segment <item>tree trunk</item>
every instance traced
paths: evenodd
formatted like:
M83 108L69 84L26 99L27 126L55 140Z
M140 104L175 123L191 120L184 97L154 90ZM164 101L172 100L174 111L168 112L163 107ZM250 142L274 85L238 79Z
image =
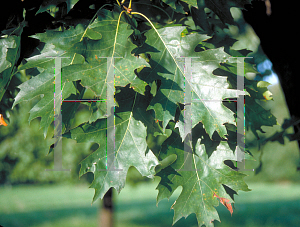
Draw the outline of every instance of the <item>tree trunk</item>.
M111 187L104 196L103 201L102 203L101 201L101 207L99 210L99 221L98 226L101 227L112 227L114 226L113 219L113 202L112 200L113 192Z
M252 1L252 5L246 8L248 9L243 11L244 18L253 28L261 42L261 47L273 64L273 69L277 74L285 96L286 101L291 117L295 117L296 119L300 119L299 103L300 97L299 89L300 83L298 58L296 56L299 50L298 31L297 23L298 19L298 8L295 4L297 2L286 1L264 0L262 1ZM300 149L299 133L300 134L298 126L294 126L295 135L294 136L298 141L298 145ZM300 170L300 165L297 169Z

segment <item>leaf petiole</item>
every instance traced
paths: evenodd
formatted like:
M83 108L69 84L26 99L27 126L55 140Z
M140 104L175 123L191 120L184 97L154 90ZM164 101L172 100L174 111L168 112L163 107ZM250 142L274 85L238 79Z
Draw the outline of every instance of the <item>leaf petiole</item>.
M131 9L132 0L130 0L129 4L128 9Z

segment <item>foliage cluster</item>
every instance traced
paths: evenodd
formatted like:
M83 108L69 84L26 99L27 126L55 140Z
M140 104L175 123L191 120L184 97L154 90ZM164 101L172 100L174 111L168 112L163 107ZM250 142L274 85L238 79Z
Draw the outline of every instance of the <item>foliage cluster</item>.
M103 197L112 186L119 192L124 187L128 169L133 166L144 176L151 178L158 176L162 179L157 187L158 192L157 203L165 198L169 198L180 185L183 189L173 206L174 212L174 222L195 212L199 225L213 226L213 222L220 219L215 207L220 202L230 210L234 195L240 190L250 191L243 179L246 175L235 169L236 153L236 104L225 100L238 98L242 93L237 93L237 62L230 61L230 57L246 57L251 51L233 49L234 40L225 32L228 26L235 23L230 11L231 7L243 8L251 0L159 0L121 1L115 0L95 1L44 0L38 5L23 8L22 17L12 29L9 22L0 39L2 51L0 66L1 77L0 86L1 111L7 119L11 106L40 97L40 99L29 112L29 121L40 116L40 125L46 137L49 128L54 119L54 101L53 90L55 59L46 57L61 56L61 94L64 101L70 100L91 99L106 100L108 69L111 59L114 59L114 141L114 167L123 171L105 171L107 163L107 120L110 115L106 102L89 102L83 103L89 111L89 116L84 123L74 126L73 122L79 103L62 102L63 137L75 139L78 143L97 143L100 147L81 162L80 176L92 171L94 178L91 187L95 189L94 201ZM245 125L258 137L257 131L263 126L271 126L276 124L276 118L258 104L255 100L271 100L267 82L248 80L244 77L245 91ZM192 140L189 145L192 153L187 153L183 142L189 134L185 132L185 113L189 105L191 113ZM15 97L16 86L10 83L16 74L25 71L32 77L18 86L19 92ZM46 19L40 31L34 30L30 23L42 14ZM186 79L186 63L183 57L192 57L192 78ZM245 72L256 72L250 59L245 59ZM23 40L33 44L22 53L20 45ZM28 38L24 33L27 25L35 33ZM196 101L188 104L185 100L187 95ZM245 158L251 159L249 153L245 151ZM186 171L187 166L192 167L193 171ZM191 94L184 92L189 87Z

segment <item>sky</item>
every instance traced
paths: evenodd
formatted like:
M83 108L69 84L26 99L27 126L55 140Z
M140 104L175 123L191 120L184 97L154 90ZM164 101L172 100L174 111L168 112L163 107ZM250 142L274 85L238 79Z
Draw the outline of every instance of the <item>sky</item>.
M272 74L264 77L263 80L268 82L272 84L273 85L279 83L279 81L278 77L276 73L272 71L272 62L268 59L265 60L265 61L257 65L257 69L260 73L264 73L267 70L271 70Z

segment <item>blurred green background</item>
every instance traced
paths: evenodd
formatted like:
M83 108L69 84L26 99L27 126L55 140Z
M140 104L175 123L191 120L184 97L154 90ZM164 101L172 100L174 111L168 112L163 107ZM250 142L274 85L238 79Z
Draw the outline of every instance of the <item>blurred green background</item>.
M91 204L93 193L93 189L87 189L87 185L40 185L4 187L0 187L0 223L5 227L9 227L13 226L20 227L74 227L87 226L94 227L98 226L98 214L99 200L92 205ZM230 227L270 227L299 226L300 220L299 214L300 210L299 201L300 203L300 185L288 182L279 184L269 183L249 183L249 187L254 191L246 193L240 191L236 197L233 214L231 218L229 211L222 205L216 206L222 223L216 222L215 226ZM156 226L161 227L171 226L173 217L173 210L169 209L181 191L179 187L171 197L169 201L165 200L161 201L156 208L156 198L157 192L155 189L158 180L154 182L146 183L141 183L137 188L127 184L120 194L114 198L115 206L115 211L114 218L116 227L152 227ZM191 214L187 219L182 218L173 226L177 227L184 226L196 227L197 225L195 214Z
M48 136L45 140L42 132L39 128L39 119L35 119L28 124L29 111L38 98L27 103L19 104L11 113L10 120L7 127L0 126L0 225L7 227L18 227L83 226L98 226L98 215L100 204L99 200L91 205L94 189L87 189L94 176L90 173L78 178L79 162L98 148L96 144L77 144L73 140L63 139L63 167L72 171L66 172L44 171L53 168L53 152L48 155L49 147L54 141ZM244 178L253 191L248 193L240 192L235 197L236 205L232 217L222 204L217 207L222 223L217 222L215 226L230 227L234 226L253 227L268 226L272 227L287 226L300 226L300 174L295 171L299 160L299 149L296 142L289 142L286 138L284 146L278 142L270 142L263 146L262 165L261 172L256 175L250 171L245 172L248 176ZM126 186L118 196L114 190L115 212L115 227L162 226L172 226L173 211L169 209L181 191L180 187L169 201L163 199L156 208L156 198L157 192L155 188L159 180L152 181L142 178L135 169L131 167L127 180ZM263 62L266 58L259 46L259 41L252 29L241 20L239 10L232 8L232 13L241 26L231 26L226 31L239 41L232 48L241 49L246 48L254 51L252 55L256 64ZM274 101L262 102L261 105L268 109L276 116L279 124L283 124L284 119L289 117L283 94L279 83L268 87L273 94ZM246 131L246 142L255 159L259 160L261 152L258 148L258 144L253 133ZM89 118L87 106L81 105L73 125L77 125ZM182 219L173 226L198 226L194 213L186 219ZM266 138L276 132L281 130L281 125L271 127L263 127L265 134L259 133L260 137ZM246 161L246 169L258 168L259 162ZM48 135L53 135L53 128L48 130ZM20 75L16 75L21 80L27 79ZM253 78L257 75L245 75ZM292 127L287 132L293 132ZM267 73L260 76L268 76Z

